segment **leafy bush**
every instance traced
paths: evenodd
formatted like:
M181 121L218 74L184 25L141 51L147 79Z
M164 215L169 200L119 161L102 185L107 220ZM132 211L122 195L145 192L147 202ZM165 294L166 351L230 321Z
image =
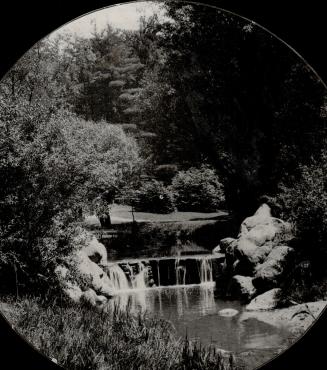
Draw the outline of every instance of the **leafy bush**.
M295 231L295 238L292 242L296 252L295 266L290 272L289 276L283 283L283 297L290 297L294 296L294 300L299 300L321 298L324 290L327 294L326 285L322 283L326 278L327 248L327 167L327 156L325 155L320 162L315 162L310 166L301 166L301 177L295 182L293 186L282 186L280 193L273 199L273 206L280 217L293 223ZM311 268L301 268L298 266L308 266ZM321 288L317 287L321 284Z
M277 296L278 303L281 307L296 303L304 303L319 300L327 300L327 282L326 277L322 276L317 277L315 273L312 270L312 265L307 261L300 262L296 261L293 267L281 282L280 287L281 289Z
M174 197L175 205L179 211L187 211L210 212L215 211L224 204L224 193L223 186L220 182L216 172L208 166L203 165L199 168L191 168L186 171L181 171L173 178L171 187Z
M146 212L161 213L169 213L174 211L174 207L173 200L172 196L169 190L160 182L156 180L152 180L142 183L141 186L137 190L133 192L133 198L131 202L134 206L136 211Z
M294 224L297 241L297 251L300 252L303 258L319 264L322 258L326 261L327 255L327 251L326 247L327 243L327 156L324 156L321 162L316 162L310 166L305 166L301 167L301 175L298 181L291 187L282 186L280 192L275 199L275 203L279 209L279 216L290 221Z
M28 281L32 286L32 279L38 288L44 285L38 282L43 274L47 282L52 282L53 271L56 262L67 255L71 246L70 235L74 230L73 223L79 219L81 210L87 208L95 197L105 193L110 186L118 186L132 173L139 163L138 149L134 140L126 136L121 128L101 122L97 123L83 120L64 110L54 111L36 103L30 103L20 99L13 101L0 97L0 179L7 179L0 184L0 280L5 281L16 273L25 277L18 280Z

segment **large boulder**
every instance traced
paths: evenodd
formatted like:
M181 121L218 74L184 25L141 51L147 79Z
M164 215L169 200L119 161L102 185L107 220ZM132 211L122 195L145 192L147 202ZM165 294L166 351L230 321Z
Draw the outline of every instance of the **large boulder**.
M111 281L108 276L105 272L97 263L93 262L83 250L76 252L75 256L76 266L77 271L81 277L85 279L90 287L99 293L105 296L110 297L115 295L115 289Z
M269 205L263 204L259 208L254 215L245 219L241 225L240 232L238 236L239 240L245 239L249 241L258 246L266 245L267 244L271 244L274 246L279 245L284 241L288 241L293 238L291 224L277 218L271 216Z
M236 275L231 279L228 290L227 295L228 296L232 297L234 299L239 299L245 302L247 302L251 300L255 295L256 294L256 290L252 282L252 277L246 276Z
M219 251L225 251L226 273L225 279L228 278L233 288L230 293L240 296L240 288L236 289L237 284L240 285L238 278L232 279L233 275L249 277L254 277L251 282L258 293L277 287L283 275L293 248L283 245L283 241L290 241L293 237L291 224L277 218L272 217L270 207L266 204L262 204L258 209L253 216L246 218L241 225L238 239L228 238L222 239L219 244Z
M239 266L242 266L242 270L245 274L250 275L254 274L258 265L264 262L266 258L278 244L282 240L289 240L292 236L291 228L290 224L271 216L270 209L266 204L263 204L257 211L254 216L249 217L244 220L237 240L229 238L223 239L226 246L225 252L226 254L226 259L229 264L233 264L238 259L240 262Z
M108 262L107 253L105 246L101 243L94 237L92 237L88 244L83 248L84 253L94 262L100 265L105 266L106 266Z
M256 272L253 281L254 286L261 292L271 289L277 286L282 278L285 267L293 251L293 249L287 246L277 246L271 251L264 262L256 267Z
M95 291L91 289L87 289L82 295L81 300L86 303L90 304L91 306L95 306L102 305L107 302L107 298L101 295L97 295Z
M225 238L221 240L220 240L219 244L220 250L221 253L225 253L228 246L229 246L233 243L237 242L237 240L233 238L229 237L228 237L226 238Z
M270 207L266 204L262 204L258 209L253 216L248 217L243 221L241 225L239 237L247 233L253 228L258 225L262 225L269 224L271 217L271 212Z
M278 294L280 290L279 288L275 288L275 289L270 290L260 295L259 295L255 298L246 306L246 310L251 311L270 310L276 308L277 304L277 294Z

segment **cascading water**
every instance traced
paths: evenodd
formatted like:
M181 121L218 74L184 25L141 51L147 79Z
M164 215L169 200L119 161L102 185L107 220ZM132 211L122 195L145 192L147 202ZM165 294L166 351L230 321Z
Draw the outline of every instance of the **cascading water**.
M131 277L132 287L134 289L143 289L147 288L148 272L148 268L141 262L140 261L137 265L137 273L135 274Z
M157 276L158 286L159 286L161 285L160 280L160 269L159 262L160 262L158 259L156 266L157 264Z
M185 285L186 279L186 270L187 272L186 266L180 264L180 258L176 258L175 263L176 282L176 285Z
M213 274L213 261L215 257L211 255L197 255L193 256L165 257L140 260L132 260L118 261L112 264L108 268L108 276L111 281L113 286L117 292L127 290L143 290L150 287L180 286L197 285L204 285L210 283L214 283Z
M115 290L120 291L118 290L122 290L129 289L129 283L127 278L124 272L121 267L117 264L111 264L107 269L107 274Z
M213 281L213 275L212 262L211 260L207 258L204 258L200 260L200 280L201 284L204 283L214 282Z

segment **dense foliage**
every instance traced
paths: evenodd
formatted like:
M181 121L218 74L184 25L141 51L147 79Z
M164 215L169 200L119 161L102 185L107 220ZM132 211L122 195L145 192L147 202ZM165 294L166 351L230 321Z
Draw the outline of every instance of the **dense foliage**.
M180 211L213 212L224 206L224 194L223 187L218 178L214 170L204 165L199 168L191 168L185 171L178 172L172 181L171 189L174 196L175 207Z
M169 190L160 182L156 180L147 180L135 191L132 203L136 211L150 212L157 213L169 213L174 211L174 205L172 195Z
M0 240L1 272L8 277L4 280L8 283L14 275L14 269L18 269L19 281L36 282L39 289L43 287L43 280L52 277L54 268L74 247L71 242L75 234L74 222L79 221L80 217L99 197L109 201L108 196L112 187L120 186L138 167L139 161L138 150L133 139L127 137L121 128L103 123L85 121L71 113L63 110L52 111L42 105L21 99L11 100L0 98L0 131L1 163L0 170L2 181L0 185L1 198L0 207Z
M228 13L199 5L174 2L166 2L167 13L173 21L155 23L148 29L148 36L155 35L157 62L144 77L142 97L144 113L152 130L158 135L153 147L154 157L158 163L179 163L186 166L202 163L205 158L218 169L225 187L227 204L243 217L256 209L259 197L264 194L276 194L280 180L287 179L291 185L298 174L298 163L308 164L312 157L319 157L327 131L326 119L321 113L325 97L325 88L316 76L298 56L284 44L253 23Z
M276 213L292 222L294 226L296 239L292 242L296 251L296 259L294 262L288 278L283 281L283 288L282 301L287 301L291 300L300 301L309 301L317 298L326 299L326 284L325 280L326 274L327 250L326 251L327 239L327 163L325 154L320 162L316 162L309 166L302 166L300 179L290 187L282 186L277 196L271 200Z

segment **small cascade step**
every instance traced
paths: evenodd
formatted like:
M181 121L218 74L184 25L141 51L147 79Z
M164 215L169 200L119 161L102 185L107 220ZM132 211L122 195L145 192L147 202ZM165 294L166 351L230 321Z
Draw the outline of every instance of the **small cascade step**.
M108 268L108 276L117 292L124 289L144 289L152 287L179 286L186 286L192 284L206 284L214 282L214 272L215 258L211 255L194 255L187 257L185 256L181 257L161 258L117 261Z

